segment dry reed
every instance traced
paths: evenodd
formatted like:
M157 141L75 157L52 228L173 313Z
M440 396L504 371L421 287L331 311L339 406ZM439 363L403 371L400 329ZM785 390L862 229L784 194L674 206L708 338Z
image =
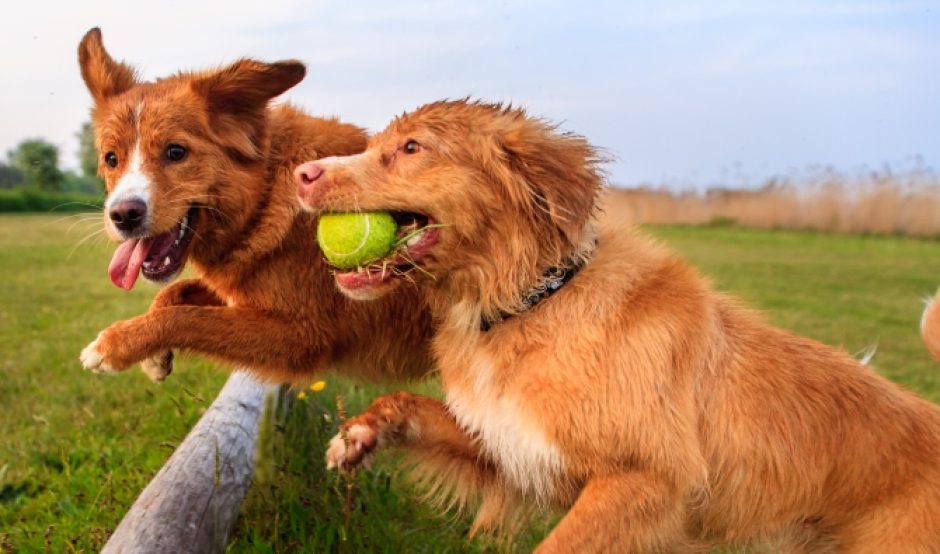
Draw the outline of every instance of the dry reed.
M727 224L766 229L796 229L843 233L896 234L924 237L940 237L940 177L929 171L915 171L895 175L887 170L848 178L829 172L810 177L769 180L757 189L710 188L704 192L676 191L666 187L612 188L607 196L605 209L609 216L625 219L634 224Z

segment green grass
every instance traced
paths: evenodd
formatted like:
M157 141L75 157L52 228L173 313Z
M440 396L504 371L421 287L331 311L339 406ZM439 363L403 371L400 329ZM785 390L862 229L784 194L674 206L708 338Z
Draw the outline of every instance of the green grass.
M98 550L134 499L201 414L226 378L226 372L192 357L178 357L177 370L164 385L152 384L136 370L117 376L97 376L81 371L76 355L109 322L144 312L156 289L144 283L128 294L111 285L105 271L113 247L94 237L78 246L84 235L100 229L100 215L84 214L64 219L58 216L0 215L0 407L0 547L26 551L48 549L55 552ZM873 363L879 372L935 401L940 401L940 369L927 355L916 332L923 298L940 285L940 244L932 241L747 230L732 228L657 227L651 231L712 277L718 288L738 294L752 306L766 310L772 322L855 353L876 341L880 347ZM443 519L422 506L395 471L395 456L381 456L375 469L358 474L349 504L345 481L323 470L323 447L335 430L335 395L343 394L353 414L390 387L360 386L330 377L326 390L299 401L291 391L265 419L258 474L244 506L229 548L233 552L333 551L338 552L454 552L492 549L485 541L466 542L467 519ZM521 551L536 542L549 526L540 522L518 540ZM417 388L434 393L433 382Z
M19 188L7 190L0 189L0 213L19 212L53 213L83 212L100 210L103 200L103 194L80 192L56 192L44 191L32 188Z
M113 248L95 237L78 246L83 237L101 227L101 215L81 214L64 219L60 216L7 215L0 217L0 330L0 407L0 541L23 551L36 551L48 546L53 552L96 551L136 496L199 417L225 379L225 374L193 359L183 360L179 373L162 387L151 383L137 370L118 376L98 376L82 371L76 355L100 330L116 319L129 317L146 309L155 289L145 285L128 294L112 286L105 271Z

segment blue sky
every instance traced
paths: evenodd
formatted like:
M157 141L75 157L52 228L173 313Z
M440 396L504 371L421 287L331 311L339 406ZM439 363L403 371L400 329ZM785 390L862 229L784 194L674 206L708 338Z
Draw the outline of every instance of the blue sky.
M612 181L619 184L664 183L685 186L754 184L767 177L824 165L846 172L883 167L940 166L940 2L873 1L829 2L502 2L300 2L281 0L258 2L51 2L39 0L7 7L0 28L0 63L6 87L0 113L0 150L6 151L23 138L42 135L60 146L65 166L75 166L75 132L87 115L89 100L78 74L74 49L89 27L100 25L111 54L135 64L148 79L186 68L209 68L245 55L265 59L298 58L308 63L309 77L285 97L314 114L334 114L377 131L393 116L434 99L469 95L490 100L512 101L589 138L616 159L609 167Z

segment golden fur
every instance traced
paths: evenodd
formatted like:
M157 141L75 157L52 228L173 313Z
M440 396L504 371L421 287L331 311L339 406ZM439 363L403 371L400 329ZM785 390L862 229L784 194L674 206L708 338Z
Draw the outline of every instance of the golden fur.
M84 365L98 371L120 371L139 361L154 378L163 379L171 368L171 349L178 348L206 355L248 369L264 379L279 381L304 381L330 365L350 374L375 379L417 377L430 371L430 318L421 298L413 288L404 288L377 305L351 302L336 291L315 241L315 219L300 211L291 175L295 165L306 159L359 152L367 145L363 129L331 119L313 118L290 106L268 107L270 100L302 79L306 69L298 62L263 63L245 59L218 70L179 74L152 82L139 82L132 68L111 58L102 45L100 32L95 28L83 38L78 52L82 74L94 100L93 120L99 152L116 152L120 161L132 158L131 150L140 144L142 170L150 181L151 225L154 234L173 227L193 204L200 213L188 257L199 277L164 287L146 314L110 325L81 355ZM182 163L169 164L161 156L167 142L187 145L190 154ZM129 165L125 160L112 169L102 160L100 169L110 193Z
M327 454L330 466L357 467L382 445L400 445L412 455L420 478L462 500L482 500L476 528L488 528L530 508L544 506L568 511L536 552L703 552L714 545L770 542L778 552L940 553L940 409L884 379L843 352L774 327L713 289L691 268L669 252L612 224L599 224L593 253L592 211L602 183L594 150L581 137L566 135L514 108L459 101L434 103L398 119L372 139L364 155L322 161L323 176L302 189L302 200L316 210L385 209L421 212L446 225L432 255L414 275L425 290L439 327L432 343L446 393L445 403L403 392L385 396L345 425L346 441L335 437ZM479 321L515 306L518 298L548 267L574 251L590 257L585 267L555 295L483 332ZM414 153L402 149L409 139L421 145Z

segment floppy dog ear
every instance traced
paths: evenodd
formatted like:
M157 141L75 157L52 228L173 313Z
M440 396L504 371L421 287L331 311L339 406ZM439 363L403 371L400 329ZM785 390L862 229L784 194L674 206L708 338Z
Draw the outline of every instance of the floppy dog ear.
M97 105L100 104L110 97L121 93L131 88L137 83L136 74L133 68L121 62L117 62L108 54L103 45L100 29L96 27L87 32L80 43L78 51L80 68L83 79Z
M273 63L265 63L247 59L242 59L196 81L195 86L207 99L212 109L231 114L239 114L264 108L268 101L284 92L298 83L304 78L306 71L305 66L298 61L290 60Z
M260 155L260 136L265 118L264 111L269 101L300 82L307 71L302 63L291 60L272 63L265 63L247 59L242 59L215 72L203 76L193 81L193 89L206 99L212 119L213 131L225 137L225 141L234 146L239 154L249 159L257 159Z
M521 119L516 126L504 132L501 137L502 145L514 172L522 177L529 196L523 201L535 208L533 217L543 221L556 232L565 243L566 252L578 245L583 228L593 214L597 197L604 183L598 165L602 160L595 149L583 137L570 133L559 133L551 126L537 120Z

